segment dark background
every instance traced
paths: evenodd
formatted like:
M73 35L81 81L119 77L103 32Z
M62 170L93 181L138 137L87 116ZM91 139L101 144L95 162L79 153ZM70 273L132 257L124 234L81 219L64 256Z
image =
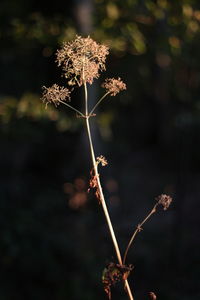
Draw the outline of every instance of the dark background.
M199 281L200 273L199 246L200 124L200 1L137 0L109 1L104 0L84 1L48 1L2 0L0 6L0 134L1 138L0 157L0 269L0 300L22 299L75 300L106 299L101 282L102 271L107 263L116 260L115 255L101 208L92 193L87 194L89 175L91 166L83 121L76 118L72 112L61 106L57 109L49 105L46 110L40 99L42 85L49 86L55 83L65 83L55 63L55 52L63 42L74 39L76 33L91 37L98 41L106 44L111 48L106 71L90 90L90 100L94 103L101 94L100 83L106 77L121 77L127 84L127 90L118 96L107 99L99 109L94 125L94 137L97 155L104 154L110 164L101 170L104 189L111 217L123 252L135 227L147 214L155 202L155 197L163 192L173 196L174 202L166 212L160 209L144 227L130 250L127 261L135 266L130 276L130 284L137 300L147 299L148 291L155 291L159 300L197 300L200 296ZM113 299L128 299L119 283L113 291ZM75 90L72 99L74 107L82 108L81 91Z

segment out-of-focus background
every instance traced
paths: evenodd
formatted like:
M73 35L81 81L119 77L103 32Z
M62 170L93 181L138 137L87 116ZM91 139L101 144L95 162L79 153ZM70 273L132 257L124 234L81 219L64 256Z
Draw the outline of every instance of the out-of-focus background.
M120 77L127 83L127 91L106 100L99 108L93 131L97 155L104 154L110 164L101 170L104 189L111 217L123 252L133 230L149 211L155 202L155 197L163 192L174 197L174 201L168 211L159 210L145 226L128 254L127 263L134 264L134 270L130 276L130 284L134 290L136 300L147 299L148 291L155 291L159 300L197 300L200 296L199 280L200 276L199 212L200 208L200 41L200 2L196 0L171 1L167 0L86 0L50 1L1 0L0 7L0 167L0 300L41 300L80 300L106 299L101 282L101 274L106 264L116 260L115 255L101 208L92 193L87 194L89 175L91 169L83 120L77 118L72 112L61 106L57 109L50 104L46 110L40 99L42 86L65 83L55 63L55 53L64 41L70 41L78 34L85 36L89 35L100 43L104 43L110 47L110 55L107 61L107 70L89 91L92 103L102 94L100 84L107 77ZM72 96L72 103L76 108L82 109L81 91L76 89ZM128 299L119 283L113 291L113 299Z

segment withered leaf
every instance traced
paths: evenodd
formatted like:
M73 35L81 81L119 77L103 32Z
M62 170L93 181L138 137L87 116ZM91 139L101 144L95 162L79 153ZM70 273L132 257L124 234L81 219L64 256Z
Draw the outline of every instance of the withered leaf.
M91 176L89 183L90 188L88 189L88 193L89 192L91 188L95 190L95 195L99 202L100 205L101 201L101 200L99 188L97 178L98 175L96 175L94 174L94 170L93 168L90 172L90 176Z
M104 291L105 291L107 295L109 300L111 299L111 286L116 285L114 284L120 281L125 280L129 277L130 272L133 268L133 266L131 265L122 265L111 262L110 262L107 267L103 270L102 278L102 282L104 287Z

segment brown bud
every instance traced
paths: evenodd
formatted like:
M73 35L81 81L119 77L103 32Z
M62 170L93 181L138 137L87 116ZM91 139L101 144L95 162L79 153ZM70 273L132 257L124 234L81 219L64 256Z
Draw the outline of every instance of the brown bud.
M158 202L158 204L162 205L164 210L167 210L170 205L172 201L172 199L169 195L163 194L159 195L156 199Z
M157 297L154 292L149 292L149 299L152 300L156 300L157 298Z

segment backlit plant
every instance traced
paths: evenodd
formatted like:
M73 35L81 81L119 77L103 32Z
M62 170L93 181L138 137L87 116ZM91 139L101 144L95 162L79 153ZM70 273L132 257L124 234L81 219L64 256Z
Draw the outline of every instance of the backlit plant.
M99 99L91 110L89 110L88 88L88 84L92 84L94 80L99 78L100 72L105 71L105 63L109 50L107 46L99 44L89 37L84 38L77 35L74 41L63 44L62 48L57 51L56 56L56 61L59 67L61 67L64 76L68 82L68 87L61 87L54 83L51 87L43 87L43 94L42 99L45 104L53 103L56 107L62 103L74 111L80 117L82 117L86 125L88 140L90 148L92 167L90 173L90 180L88 184L88 190L93 188L96 197L102 207L109 230L116 255L117 262L110 262L104 269L102 279L104 289L110 300L111 298L111 288L117 281L122 281L127 295L130 300L134 299L133 293L128 281L128 277L134 266L125 264L128 252L138 232L140 232L144 224L156 211L158 206L161 205L165 211L169 206L172 200L170 196L163 194L156 198L156 202L153 208L144 220L138 224L132 235L127 245L124 255L121 254L107 207L101 183L99 169L99 165L106 166L107 162L106 158L102 155L96 157L90 127L90 118L96 116L94 112L101 102L108 96L113 96L126 89L126 84L119 78L110 78L106 79L102 86L105 91L104 95ZM84 93L84 111L81 111L72 106L69 102L74 86L83 87ZM156 295L151 291L149 294L150 299L156 299Z

